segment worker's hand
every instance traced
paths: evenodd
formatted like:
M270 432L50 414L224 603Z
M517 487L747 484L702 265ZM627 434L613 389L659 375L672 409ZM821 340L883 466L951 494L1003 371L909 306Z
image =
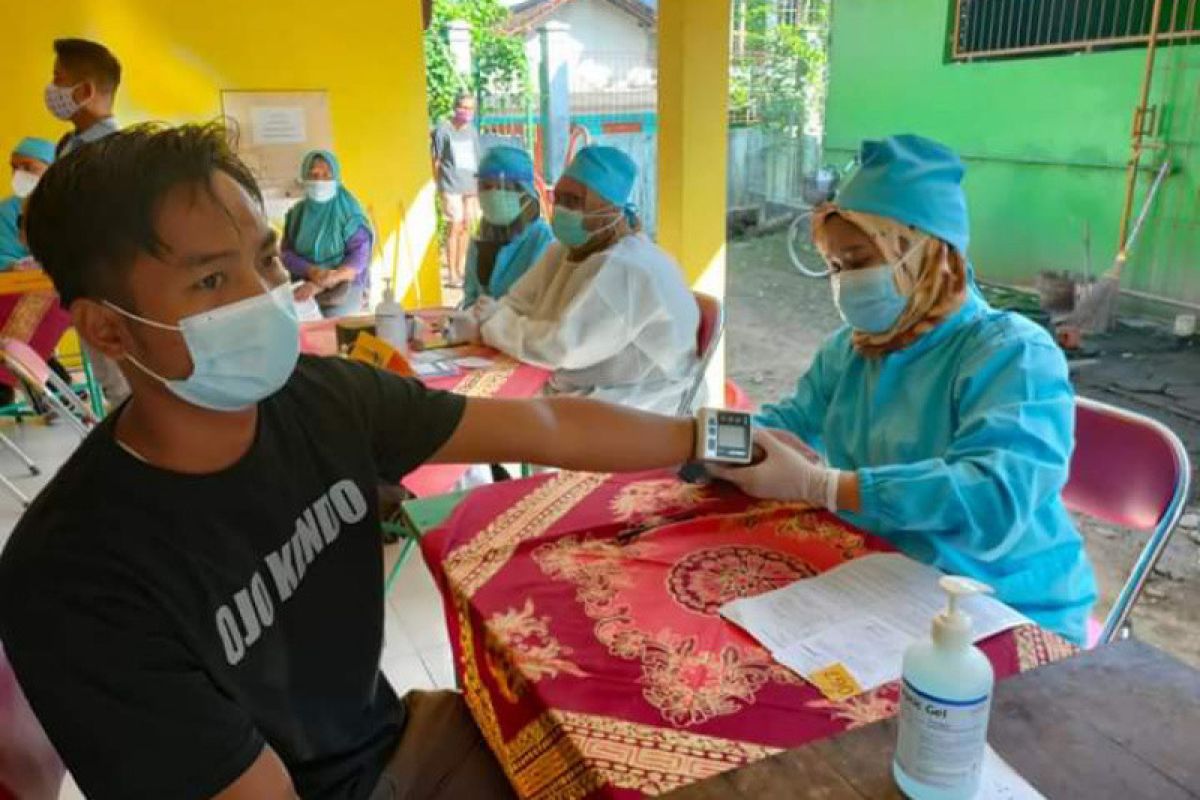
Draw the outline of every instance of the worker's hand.
M756 429L753 441L766 455L758 464L742 467L714 464L707 465L709 472L717 478L731 482L747 494L756 498L808 503L835 511L839 471L825 466L811 449L797 438L786 432L769 429Z
M487 295L480 295L470 309L473 314L480 324L486 322L496 311L499 305L499 301L492 297Z
M305 302L314 297L321 289L312 282L305 282L294 289L293 294L295 302Z
M328 288L331 272L332 271L319 268L314 266L309 268L306 274L306 278L308 282L316 286L320 291Z
M450 317L447 328L447 338L453 342L462 342L476 344L480 342L480 322L472 312L457 313Z

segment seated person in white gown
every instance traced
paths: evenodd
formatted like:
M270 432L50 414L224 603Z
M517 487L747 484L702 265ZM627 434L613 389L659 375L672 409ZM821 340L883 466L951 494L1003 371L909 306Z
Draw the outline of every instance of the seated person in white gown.
M499 301L483 296L474 308L479 329L467 333L519 360L554 370L548 393L589 396L649 411L675 413L698 368L697 346L698 307L675 260L643 234L629 197L638 171L629 156L612 147L594 146L582 149L556 185L552 227L556 240L532 269Z

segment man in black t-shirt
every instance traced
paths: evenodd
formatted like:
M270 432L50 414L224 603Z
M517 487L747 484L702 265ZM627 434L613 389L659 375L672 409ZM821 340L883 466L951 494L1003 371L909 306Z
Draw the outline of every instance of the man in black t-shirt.
M608 471L668 466L685 460L693 450L694 424L570 398L517 401L466 399L345 361L298 357L296 313L256 183L214 127L128 129L67 157L48 171L29 202L28 238L86 341L121 364L133 396L89 436L24 516L0 558L0 637L32 706L83 791L91 798L290 798L507 797L512 793L456 694L415 692L398 699L379 671L383 624L382 563L376 485L397 480L423 462L529 462Z

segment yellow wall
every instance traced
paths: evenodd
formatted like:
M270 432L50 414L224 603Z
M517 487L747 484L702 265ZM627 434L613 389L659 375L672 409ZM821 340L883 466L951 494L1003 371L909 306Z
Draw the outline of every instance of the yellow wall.
M30 133L55 139L67 130L42 107L42 90L50 76L53 38L76 35L101 41L114 51L125 69L116 111L122 124L155 119L176 122L210 120L220 113L220 90L327 90L330 96L335 149L343 165L345 184L373 211L381 229L386 261L375 264L376 274L390 274L392 254L399 243L401 285L409 285L414 264L421 264L422 303L428 306L440 302L432 186L429 160L419 2L404 1L344 0L334 4L312 0L57 0L8 16L9 34L4 59L5 91L0 94L0 148ZM402 237L395 237L401 206L408 212Z
M659 4L659 128L658 155L659 205L658 234L660 244L677 258L691 283L700 290L722 298L725 293L726 228L729 46L730 0L661 0ZM709 404L721 404L724 369L723 347L709 372Z

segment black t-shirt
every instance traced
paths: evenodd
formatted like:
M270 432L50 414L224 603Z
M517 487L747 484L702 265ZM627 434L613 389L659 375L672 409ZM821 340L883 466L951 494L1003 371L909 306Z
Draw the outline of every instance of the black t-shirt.
M188 476L149 467L114 441L112 417L90 435L23 517L0 558L0 638L35 712L84 793L91 798L208 798L245 772L267 743L280 755L303 798L363 798L370 794L403 729L405 710L379 670L383 630L383 566L377 502L377 483L395 481L433 454L451 435L463 414L464 398L348 362L305 357L283 390L261 403L255 444L239 462L216 475Z

